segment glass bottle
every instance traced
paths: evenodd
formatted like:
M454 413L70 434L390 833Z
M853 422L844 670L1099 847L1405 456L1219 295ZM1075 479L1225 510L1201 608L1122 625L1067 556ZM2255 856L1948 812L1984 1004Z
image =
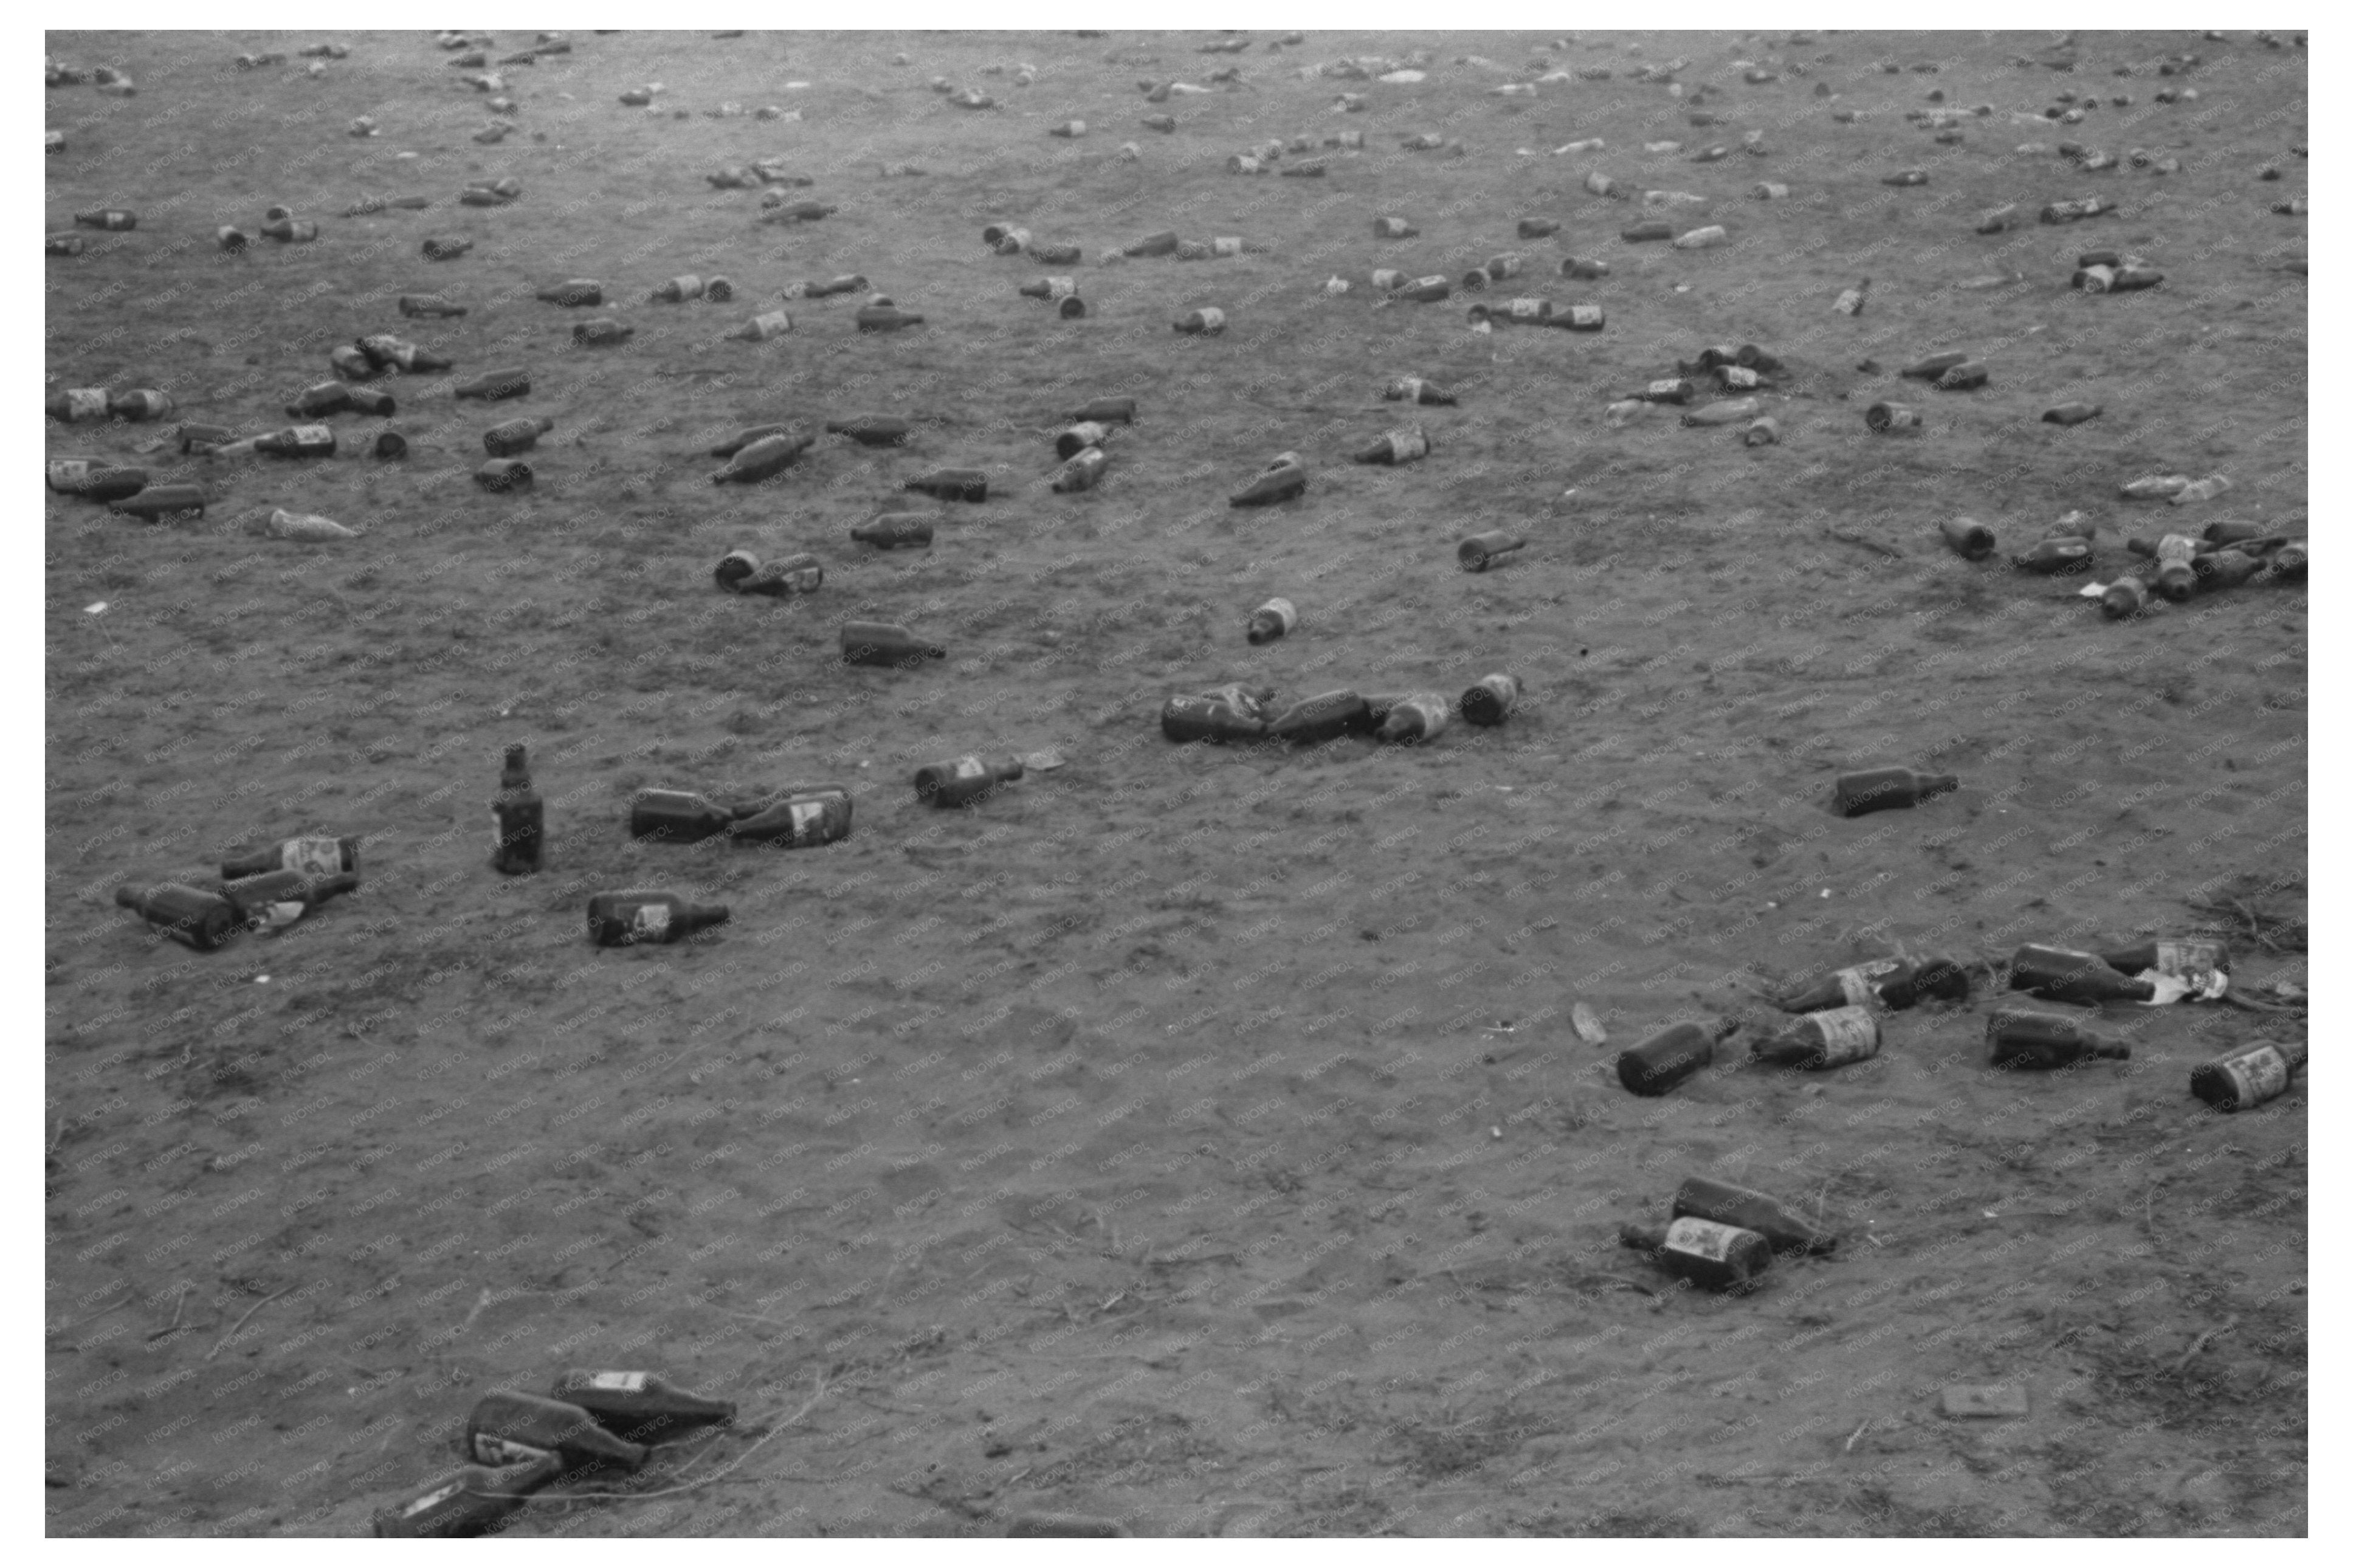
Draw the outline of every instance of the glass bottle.
M496 833L492 865L502 873L512 875L534 873L541 868L543 842L543 803L533 785L525 745L514 744L506 748L499 794L492 803Z
M587 923L592 942L601 947L673 943L728 921L730 912L725 905L698 905L670 892L650 889L628 889L592 895L587 907Z

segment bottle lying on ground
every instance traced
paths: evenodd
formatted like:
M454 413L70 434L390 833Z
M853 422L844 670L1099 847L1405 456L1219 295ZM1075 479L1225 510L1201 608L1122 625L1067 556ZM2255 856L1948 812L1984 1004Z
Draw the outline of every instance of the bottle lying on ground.
M863 332L896 331L910 326L923 324L925 319L922 314L903 311L892 305L869 305L860 308L856 314L855 320L858 330Z
M965 805L986 798L1001 784L1021 779L1025 770L1018 756L992 761L976 755L969 755L929 764L918 769L912 778L917 799L943 808Z
M371 1525L378 1538L470 1538L491 1533L523 1506L527 1498L561 1476L566 1466L559 1455L550 1454L539 1459L498 1468L470 1466L437 1479L410 1500L374 1513Z
M166 516L188 513L202 517L206 508L206 497L201 487L187 482L168 485L148 486L127 498L108 503L110 512L139 518L151 522Z
M785 848L818 847L846 838L851 830L852 803L847 790L836 785L797 786L745 810L727 832L736 842L774 845Z
M1808 1013L1788 1026L1751 1043L1751 1059L1763 1064L1821 1071L1876 1056L1882 1040L1877 1020L1868 1007L1847 1005Z
M1262 698L1236 686L1218 691L1172 697L1163 706L1160 724L1166 739L1180 743L1207 741L1218 743L1247 742L1263 738L1266 731Z
M499 791L491 805L496 827L492 865L504 875L529 874L540 869L543 839L543 803L532 784L526 745L517 744L506 747Z
M851 539L882 549L929 547L933 539L933 522L927 515L916 513L883 514L864 524L853 526L849 531Z
M1754 1232L1695 1217L1681 1217L1663 1227L1620 1225L1620 1244L1641 1251L1662 1270L1706 1289L1737 1292L1753 1289L1771 1264L1772 1247L1763 1237Z
M721 583L738 594L781 598L815 593L822 587L824 576L823 565L809 552L798 552L767 563L752 562L752 571L734 581Z
M136 912L160 933L199 952L216 951L246 926L243 912L224 895L170 883L148 886L119 886L114 891L114 901Z
M724 467L709 477L712 484L757 484L770 479L796 462L813 446L815 437L778 434L760 438L736 451Z
M1352 732L1364 732L1370 729L1370 707L1363 696L1351 690L1334 690L1301 700L1270 719L1265 729L1268 739L1301 745L1318 745Z
M443 295L401 295L397 302L400 314L409 318L445 318L462 317L467 314L469 308L456 304Z
M2217 591L2242 585L2262 573L2267 564L2262 557L2233 549L2225 549L2198 555L2192 563L2200 590Z
M1392 380L1384 386L1381 395L1387 401L1407 401L1427 405L1456 405L1457 397L1432 383L1419 377L1404 377Z
M503 368L484 373L452 387L452 395L459 400L470 399L494 401L527 395L532 389L528 372L520 368Z
M1075 493L1092 489L1098 484L1107 468L1109 457L1100 447L1090 447L1072 456L1050 476L1050 489L1056 493Z
M2031 943L2021 945L2010 959L2009 988L2052 1000L2090 1005L2114 1001L2148 1002L2155 998L2158 987L2148 979L2127 977L2094 953Z
M1778 1255L1829 1255L1836 1250L1839 1237L1805 1218L1782 1201L1762 1193L1704 1177L1686 1177L1676 1192L1670 1213L1673 1218L1697 1218L1752 1232L1763 1237Z
M2263 1103L2285 1092L2294 1074L2307 1063L2308 1044L2255 1040L2239 1046L2225 1055L2192 1068L2189 1088L2194 1096L2220 1111L2234 1111Z
M2101 592L2101 605L2104 616L2110 620L2128 619L2147 610L2153 593L2149 584L2137 576L2125 575L2105 585Z
M694 793L649 787L638 791L632 800L629 819L629 836L638 841L679 844L695 843L726 833L737 818L737 814Z
M892 447L904 444L912 434L913 426L906 419L875 415L862 415L847 419L828 421L825 426L826 432L847 436L860 444L871 447Z
M320 875L357 874L360 868L359 837L292 837L277 845L225 858L219 871L224 879L253 877L279 869Z
M2074 572L2088 566L2093 555L2092 542L2075 535L2042 539L2025 551L2012 555L2010 562L2014 568L2052 575Z
M1840 775L1834 784L1834 806L1841 815L1851 817L1880 810L1911 807L1958 787L1957 775L1931 773L1899 766L1856 771Z
M1883 1008L1893 1011L1906 1010L1926 1000L1966 1001L1969 991L1968 973L1949 959L1932 957L1913 960L1893 958L1877 960L1839 970L1819 982L1778 999L1774 1005L1791 1013L1811 1013L1844 1007Z
M518 458L493 458L478 467L473 476L478 486L492 493L511 493L531 489L535 482L535 472L529 464Z
M111 465L100 458L53 459L46 467L46 483L52 491L101 503L123 500L146 488L149 471L142 468Z
M1475 725L1489 727L1503 723L1515 709L1523 689L1518 677L1504 673L1494 673L1484 677L1462 693L1456 705L1465 721Z
M1989 1064L1997 1068L2048 1070L2067 1068L2077 1062L2096 1059L2129 1059L2130 1047L2098 1034L2070 1016L2018 1010L2001 1010L1989 1016L1987 1030Z
M1134 397L1112 397L1093 400L1065 416L1074 424L1133 423L1136 405Z
M210 455L222 458L236 458L258 453L290 458L331 458L336 451L336 438L332 427L322 425L306 425L248 437L215 447Z
M1375 723L1377 739L1388 743L1415 743L1433 741L1446 729L1451 715L1449 701L1443 694L1432 692L1388 696L1372 696L1366 699L1369 719Z
M1056 437L1055 447L1058 458L1068 460L1087 448L1102 447L1110 437L1110 430L1101 423L1087 421L1074 425Z
M1172 323L1174 331L1180 334L1210 336L1221 333L1226 326L1226 319L1223 311L1213 307L1187 311Z
M1254 647L1285 637L1297 625L1296 608L1287 598L1276 597L1271 599L1252 613L1246 629L1247 640Z
M358 339L355 345L376 369L396 368L406 374L421 374L454 368L452 360L391 334L370 334Z
M944 468L905 481L902 487L903 490L927 494L943 500L979 503L987 501L987 478L983 470Z
M1303 493L1307 485L1307 472L1293 454L1283 454L1240 492L1229 498L1229 506L1238 508L1273 504L1293 499Z
M1458 563L1462 571L1475 573L1487 571L1504 557L1525 547L1526 541L1504 531L1492 531L1466 538L1458 544Z
M853 621L844 623L839 633L843 659L848 663L894 668L945 657L945 647L916 638L902 626L882 623Z
M356 874L333 874L280 869L225 881L222 892L249 925L278 929L293 923L336 896L358 890L361 879Z
M1414 461L1428 455L1430 447L1426 431L1419 426L1392 431L1356 451L1351 459L1360 464L1396 466Z
M607 1430L631 1442L656 1446L713 1427L733 1425L738 1412L735 1403L697 1395L658 1373L649 1372L567 1370L553 1382L550 1396L586 1408Z
M587 925L592 942L601 947L673 943L728 921L730 912L725 905L697 905L670 892L648 889L631 889L592 895L587 907Z
M1714 1062L1718 1044L1735 1031L1736 1025L1724 1019L1705 1023L1690 1021L1672 1025L1619 1055L1615 1067L1621 1085L1633 1093L1645 1096L1662 1096Z

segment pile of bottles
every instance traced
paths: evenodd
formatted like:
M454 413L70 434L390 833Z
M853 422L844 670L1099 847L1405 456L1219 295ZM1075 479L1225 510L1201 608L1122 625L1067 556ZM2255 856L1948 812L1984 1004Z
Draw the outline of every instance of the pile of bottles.
M1503 723L1517 708L1522 685L1513 674L1496 673L1482 678L1454 700L1434 691L1364 694L1346 689L1320 693L1277 707L1272 688L1235 685L1168 698L1159 717L1164 736L1179 743L1208 742L1222 744L1269 743L1310 746L1353 735L1395 743L1425 743L1439 738L1457 714L1471 724L1489 728ZM1251 619L1250 640L1257 644L1282 636L1297 622L1291 602L1278 597L1261 608Z
M2081 595L2096 600L2108 619L2129 619L2148 612L2158 599L2179 604L2198 595L2253 584L2295 584L2307 578L2308 551L2303 532L2248 521L2213 521L2199 535L2168 531L2153 541L2129 536L2123 541L2128 552L2149 561L2150 566L2081 588ZM2042 538L2009 556L2012 568L2048 575L2089 574L2094 561L2099 525L2085 513L2075 510L2047 527ZM2220 496L2232 487L2223 475L2195 482L2183 476L2150 475L2126 483L2121 491L2127 500L2169 499L2177 504ZM1994 529L1973 518L1959 517L1940 521L1939 531L1948 547L1967 560L1982 562L2000 548ZM2063 405L2045 414L2045 419L2080 408L2098 412L2088 405Z
M260 931L273 934L297 923L331 899L358 890L361 880L358 837L293 837L274 846L234 855L221 863L218 887L197 887L177 882L123 885L115 889L114 902L139 914L156 933L200 952L215 952L243 932Z
M375 1511L373 1534L391 1538L466 1538L495 1533L533 1497L554 1483L612 1471L637 1473L660 1447L733 1426L738 1413L734 1402L701 1396L654 1372L568 1370L555 1378L545 1396L494 1388L478 1400L464 1422L459 1445L468 1463L428 1482L400 1502Z
M1704 1177L1690 1177L1679 1185L1672 1205L1670 1223L1662 1227L1630 1224L1620 1226L1620 1244L1639 1250L1657 1267L1688 1285L1735 1295L1756 1291L1776 1257L1790 1259L1826 1256L1836 1250L1838 1237L1770 1194Z

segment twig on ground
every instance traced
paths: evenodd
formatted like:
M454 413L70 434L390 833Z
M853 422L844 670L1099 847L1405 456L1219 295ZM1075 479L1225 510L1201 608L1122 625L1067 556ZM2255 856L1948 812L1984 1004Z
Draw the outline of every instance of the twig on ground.
M2235 1315L2218 1326L2200 1333L2172 1368L2174 1375L2180 1374L2194 1358L2200 1354L2211 1341L2234 1329L2240 1321Z
M1844 1443L1843 1452L1852 1453L1855 1444L1868 1428L1869 1423L1866 1417Z
M1889 558L1901 559L1904 552L1899 549L1862 535L1850 532L1831 525L1824 530L1830 537L1873 551Z
M183 1313L186 1298L194 1285L184 1282L175 1299L174 1313L171 1324L164 1329L151 1332L147 1338L152 1341L164 1337L177 1331Z
M242 1315L225 1336L207 1352L204 1359L208 1362L216 1357L236 1336L247 1321L270 1302L294 1289L290 1285L283 1288L257 1302Z

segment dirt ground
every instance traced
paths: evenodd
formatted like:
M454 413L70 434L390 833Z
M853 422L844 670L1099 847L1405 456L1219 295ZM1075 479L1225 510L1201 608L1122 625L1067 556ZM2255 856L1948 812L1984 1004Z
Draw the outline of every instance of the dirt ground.
M1947 553L1935 525L1966 513L2019 549L2072 509L2100 523L2095 581L2133 563L2122 541L2229 518L2306 528L2305 218L2305 52L2185 34L2081 34L2067 73L2044 34L1326 34L1220 58L1206 34L580 34L572 54L507 70L518 133L478 146L485 101L425 34L355 34L322 76L229 63L313 35L49 33L52 55L127 70L138 95L49 89L48 225L112 204L141 221L46 264L48 386L164 387L186 419L266 430L340 341L396 331L479 371L527 365L533 395L486 410L431 375L394 380L406 463L354 455L382 421L341 416L336 459L239 468L155 450L150 470L216 486L206 520L152 527L47 497L47 1526L52 1535L345 1535L449 1467L472 1397L580 1366L649 1367L744 1405L736 1430L517 1513L516 1535L991 1535L1039 1510L1117 1516L1138 1536L2288 1535L2306 1529L2306 1092L2224 1117L2188 1096L2189 1066L2242 1039L2302 1037L2304 1016L2213 1004L2105 1009L2132 1058L2042 1076L1993 1072L1982 1039L1993 994L1890 1016L1876 1060L1809 1078L1741 1068L1762 987L1899 950L1997 961L2029 939L2089 948L2203 929L2232 936L2240 993L2304 979L2306 595L2254 585L2114 624L2056 581ZM1527 689L1510 722L1413 748L1177 748L1158 732L1164 698L1223 683L1455 692L1500 669ZM225 851L312 830L364 836L364 889L279 937L194 954L112 906L118 882L200 879ZM1615 1240L1703 1172L1778 1194L1845 1237L1739 1299L1681 1290ZM734 798L810 777L851 784L854 835L810 852L634 845L626 805L649 784ZM1788 362L1778 447L1603 408L1714 342L1760 342ZM1509 291L1605 306L1606 331L1467 331L1466 303L1377 305L1373 268L1454 275L1510 248L1529 258ZM714 489L703 448L738 426L864 412L919 421L902 452L827 438L770 488ZM581 929L590 891L649 885L729 905L732 921L686 946L604 952ZM1618 1086L1615 1052L1673 1019L1743 1016L1727 1064L1655 1100ZM540 876L492 873L487 806L511 742L529 743L550 837ZM787 301L794 330L765 345L723 339L793 279L859 271L926 324L861 337L852 296ZM963 812L918 805L908 775L933 758L1051 749L1068 759ZM1059 416L1112 393L1139 400L1095 492L1048 493ZM1832 775L1890 761L1957 773L1960 791L1914 812L1833 817ZM773 153L805 168L833 216L780 226L705 174ZM710 568L733 547L819 555L824 589L785 602L717 594ZM1706 199L1658 210L1729 242L1692 252L1618 238L1646 210L1585 192L1588 171ZM478 490L480 429L517 413L553 417L527 497ZM843 668L838 625L901 620L950 650L923 669ZM535 286L601 278L635 339L584 352ZM1255 142L1362 130L1321 181L1227 173ZM320 222L319 242L222 256L212 233L280 201ZM1160 227L1264 243L1236 259L1103 261ZM2068 288L2079 251L2139 253L2164 286L2098 298ZM939 515L931 550L871 552L847 529L911 501ZM1224 498L1286 447L1313 470L1299 502L1236 511ZM2202 507L2119 500L2119 481L2174 470L2236 481ZM1985 390L1932 393L1893 368L1952 346L1990 364ZM364 531L327 547L258 539L242 523L280 505ZM986 504L934 507L897 487L944 464L987 469ZM1419 51L1421 83L1300 79L1301 66ZM156 428L49 426L49 453L140 454ZM1074 269L987 252L991 220L1086 247ZM2020 144L2064 139L2182 163L2088 174ZM1947 1384L2022 1384L2023 1418L1947 1418ZM1491 527L1530 540L1507 567L1460 573L1455 541ZM1346 454L1406 422L1435 449L1394 471ZM638 302L685 272L734 279L733 304ZM1015 289L1071 270L1092 313L1066 322ZM1460 406L1401 411L1377 392L1403 373L1452 388ZM1898 395L1925 412L1916 439L1870 436L1862 408ZM1252 649L1243 622L1272 594L1298 605L1296 631ZM2024 122L2065 92L2130 95L2073 126ZM1715 126L1634 68L1680 56ZM470 305L462 321L404 322L394 298L434 289ZM1952 144L1903 118L1938 93L1973 117ZM2072 227L2031 222L2042 204L2093 194L2117 212ZM1532 59L1614 72L1505 97ZM457 205L461 184L512 174L525 194L496 210ZM359 196L414 192L433 208L341 218ZM1138 82L1242 79L1152 106ZM931 79L992 92L995 111L953 109ZM1193 341L1171 319L1212 304L1231 325ZM2105 412L2069 429L2036 418L2070 397ZM1978 237L1976 214L2014 201L2026 226Z

